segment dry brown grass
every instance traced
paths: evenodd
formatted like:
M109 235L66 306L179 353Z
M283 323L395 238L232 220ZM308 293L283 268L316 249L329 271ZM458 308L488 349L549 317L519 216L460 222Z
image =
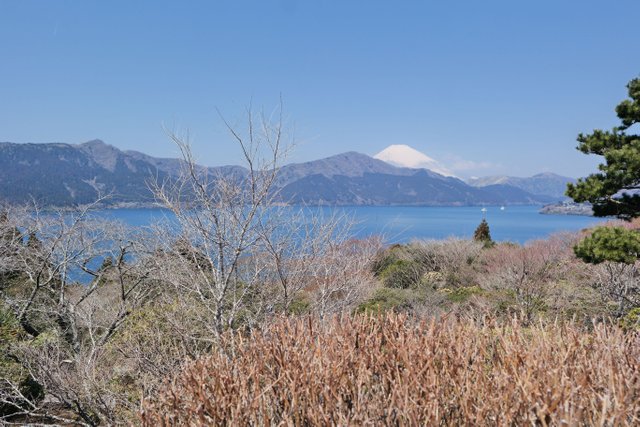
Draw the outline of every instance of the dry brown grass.
M262 332L257 332L248 337L226 336L227 344L235 343L232 357L219 352L194 362L152 399L144 402L141 417L144 425L534 425L637 425L640 421L640 336L608 325L597 325L589 331L574 325L550 325L525 328L515 322L502 326L490 325L478 326L468 322L444 320L417 321L400 314L376 317L343 317L321 322L313 318L281 319Z

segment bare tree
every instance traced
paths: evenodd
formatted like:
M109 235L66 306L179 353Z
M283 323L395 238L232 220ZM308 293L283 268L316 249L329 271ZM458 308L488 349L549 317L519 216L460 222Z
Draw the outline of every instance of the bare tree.
M163 274L161 280L180 290L179 294L196 302L208 318L208 327L217 338L224 330L241 322L246 326L254 325L264 316L275 313L288 313L291 304L300 293L311 294L319 312L335 311L335 307L348 307L362 288L361 284L371 257L372 242L365 242L357 251L353 242L349 243L351 222L342 215L323 216L321 211L313 208L284 206L278 190L278 175L282 162L293 142L285 138L281 113L275 121L247 110L246 132L241 132L225 122L232 138L240 148L244 162L244 170L207 169L197 165L187 139L170 132L170 138L180 150L184 166L181 176L174 181L154 182L153 189L157 198L175 215L177 226L169 224L161 230L165 244L158 260Z
M241 149L246 169L231 173L199 167L194 159L188 139L184 139L173 133L168 134L181 152L183 163L182 174L176 180L152 183L152 188L158 200L174 214L177 224L165 227L166 241L162 251L166 256L158 260L165 274L161 279L198 301L209 318L209 329L218 337L226 327L232 326L239 312L261 287L265 267L260 261L260 252L266 252L264 226L270 222L270 207L276 204L275 182L280 164L287 149L283 133L282 114L274 124L262 115L258 119L249 109L245 136L226 122L228 130Z
M42 386L49 402L47 407L18 393L19 385L4 383L2 399L15 405L13 416L16 412L36 419L51 418L50 405L58 405L76 412L86 425L96 425L103 416L108 419L117 403L112 399L106 399L105 385L111 377L107 374L98 381L98 366L105 346L130 314L149 300L152 288L149 284L149 268L141 264L147 249L141 245L147 241L120 223L101 219L91 214L91 205L74 211L54 212L41 212L36 209L15 211L14 220L23 237L15 238L4 252L2 266L4 275L11 274L11 280L3 282L3 302L12 312L23 330L33 338L13 347L13 354L29 372L34 381Z
M332 314L343 313L353 309L357 303L361 302L369 296L375 289L377 283L373 275L372 264L382 245L381 239L372 237L364 240L348 239L342 239L330 242L323 251L317 262L314 263L314 268L310 281L310 289L313 300L312 311L322 317Z

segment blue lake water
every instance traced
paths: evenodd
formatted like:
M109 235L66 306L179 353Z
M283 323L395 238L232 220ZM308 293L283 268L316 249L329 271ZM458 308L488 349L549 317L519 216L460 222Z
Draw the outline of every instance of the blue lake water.
M483 217L482 207L368 207L308 208L320 210L327 215L336 210L346 214L357 221L353 231L356 238L382 234L388 243L403 242L415 239L458 237L471 237L475 229ZM595 225L606 220L591 217L562 215L544 215L539 213L540 206L506 206L503 211L497 206L487 206L484 214L489 224L493 239L499 241L510 241L522 243L539 238L543 238L560 231L575 231ZM112 209L98 212L103 216L120 220L132 226L146 226L158 220L171 219L171 213L162 209Z

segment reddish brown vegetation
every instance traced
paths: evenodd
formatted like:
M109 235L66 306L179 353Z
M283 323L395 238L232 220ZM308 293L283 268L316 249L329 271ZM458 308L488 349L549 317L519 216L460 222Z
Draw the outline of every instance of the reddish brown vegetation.
M226 352L219 351L192 364L152 399L145 402L141 417L144 425L378 425L382 424L441 425L579 425L630 425L640 423L640 336L601 323L589 331L570 324L525 328L514 322L503 326L489 325L480 326L467 322L442 320L418 321L399 315L375 317L342 317L323 322L311 318L279 320L262 332L256 332L249 337L225 335Z

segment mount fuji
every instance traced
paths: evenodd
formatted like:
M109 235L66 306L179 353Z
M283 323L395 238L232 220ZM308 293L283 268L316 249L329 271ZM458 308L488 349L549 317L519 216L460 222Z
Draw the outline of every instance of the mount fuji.
M455 177L454 174L438 161L415 149L405 144L398 144L396 145L391 145L375 155L373 157L395 166L416 169L427 169L444 176Z

